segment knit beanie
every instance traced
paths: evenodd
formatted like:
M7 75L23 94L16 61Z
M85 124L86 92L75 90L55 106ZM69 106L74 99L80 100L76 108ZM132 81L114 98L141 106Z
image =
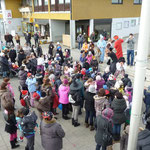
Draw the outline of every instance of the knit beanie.
M112 109L111 108L107 108L102 111L102 116L107 119L110 120L112 119L113 115L114 114Z

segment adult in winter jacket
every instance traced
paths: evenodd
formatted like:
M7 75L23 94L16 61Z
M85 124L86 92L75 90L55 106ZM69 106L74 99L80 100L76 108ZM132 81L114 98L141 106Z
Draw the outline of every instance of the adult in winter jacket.
M39 112L41 116L42 112L47 111L49 111L51 107L51 101L52 101L50 96L47 96L45 92L41 92L41 96L39 100L40 101L34 101L34 107L37 108L37 109Z
M70 89L69 84L68 86L69 83L67 79L65 79L67 78L63 79L63 82L60 86L58 91L59 97L59 101L62 105L63 106L62 111L62 115L63 119L67 120L70 119L67 115L68 113L68 108L69 100L68 96Z
M54 47L53 42L50 42L48 54L51 56L53 56L53 51Z
M35 76L37 83L39 86L43 84L43 74L41 70L42 69L38 69L36 74L35 75Z
M90 128L91 132L93 129L94 131L93 120L95 116L94 100L94 97L96 92L95 85L93 84L91 84L88 89L88 91L86 91L84 95L85 101L85 108L86 112L85 121L85 126L88 127L89 127L89 124L90 126ZM89 123L89 117L90 119L90 124Z
M102 111L107 107L109 106L109 103L105 96L105 90L103 88L99 89L100 90L96 93L98 94L94 96L95 104L96 116L101 115Z
M38 44L37 49L37 57L41 57L43 53L42 50L42 46L41 48L40 44Z
M133 34L132 33L128 36L130 37L126 40L127 46L127 65L129 65L133 66L134 60L134 50L135 40ZM131 56L131 60L130 62L130 58Z
M43 116L43 119L40 126L41 132L41 142L44 149L45 150L61 150L63 147L63 143L62 139L65 137L65 133L60 124L59 125L53 117L53 114L50 112L44 112L42 116Z
M27 77L27 71L25 71L25 66L21 66L18 74L19 80L19 82L23 90L27 90L27 85L25 84Z
M106 150L108 148L106 147L112 145L112 140L109 141L109 144L108 142L106 143L103 139L103 135L106 134L110 137L111 135L112 137L112 121L111 119L113 115L113 113L112 109L108 108L107 108L103 110L102 115L98 115L96 118L95 125L96 131L95 140L97 144L96 149L96 150L100 150L101 146L102 148L102 150ZM106 130L107 127L107 132Z
M19 68L22 64L22 62L25 58L26 60L26 55L25 55L23 50L20 50L19 54L18 55L18 62Z
M76 127L80 125L78 122L78 116L79 112L82 99L82 94L81 96L82 90L82 84L78 83L76 78L75 77L71 85L70 86L70 93L69 93L74 102L72 102L72 111L73 109L72 114L72 126L73 124L75 128Z
M120 142L120 150L127 150L128 143L129 131L129 126L130 125L126 126L125 130L123 132Z
M138 137L137 146L137 150L149 150L150 148L150 131L146 129L144 130L140 132L139 131Z
M145 99L144 97L144 102L146 106L146 111L147 113L150 108L150 85L147 90L145 89L144 88L144 93Z
M8 59L6 58L4 53L2 53L2 56L0 60L2 73L3 73L3 78L6 77L7 77L7 73L10 71Z
M97 46L100 50L101 52L100 59L100 63L103 63L104 61L105 52L106 46L106 41L105 41L103 36L101 35L100 34L100 39L97 44Z
M111 108L113 109L114 113L114 115L112 119L113 119L113 124L114 124L113 128L113 132L114 140L116 141L120 140L120 136L121 124L125 123L126 119L125 114L125 112L124 112L127 106L126 105L125 99L123 97L122 93L118 92L115 94L115 97L112 103Z
M31 65L31 72L34 76L36 74L37 66L37 60L34 54L32 52L30 61Z
M79 34L77 38L78 46L79 51L80 49L80 47L81 49L83 44L84 38L82 34L81 34Z
M35 46L39 45L38 44L39 36L37 32L34 34L34 36Z
M7 83L3 82L2 83L0 87L0 97L2 109L5 109L8 105L12 105L14 108L14 102L12 93L8 90L10 89L7 89Z
M124 78L121 79L123 83L124 88L125 87L130 84L131 86L132 84L132 83L130 79L128 78L128 74L126 74L125 73Z
M117 52L116 53L117 58L120 59L118 58L123 57L122 47L122 43L125 41L122 39L118 39L120 38L116 35L117 36L114 36L115 41L114 45L114 49L115 48Z
M12 47L9 53L9 57L12 63L15 63L17 61L15 60L17 55L16 53L16 49L15 51L14 47Z

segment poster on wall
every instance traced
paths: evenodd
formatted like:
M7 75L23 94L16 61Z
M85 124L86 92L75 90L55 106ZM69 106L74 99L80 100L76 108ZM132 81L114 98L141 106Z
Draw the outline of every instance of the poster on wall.
M7 18L12 18L12 14L11 10L5 10L6 19Z
M120 22L116 24L116 30L121 30L122 28L122 23Z
M136 20L134 19L135 20L131 20L131 27L137 26L136 25Z
M124 21L124 28L129 28L129 21Z

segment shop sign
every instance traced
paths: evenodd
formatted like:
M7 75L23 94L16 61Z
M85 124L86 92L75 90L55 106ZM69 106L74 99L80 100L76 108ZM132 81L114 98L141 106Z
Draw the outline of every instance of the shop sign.
M32 19L31 17L29 21L31 22L29 23L31 23L35 22L34 21L33 17Z
M12 14L11 10L6 10L5 12L6 18L12 18Z

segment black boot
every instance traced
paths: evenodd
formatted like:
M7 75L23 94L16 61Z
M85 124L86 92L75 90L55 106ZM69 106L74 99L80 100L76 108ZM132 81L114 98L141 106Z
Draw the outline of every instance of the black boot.
M63 118L65 120L69 120L70 118L66 115L64 115Z
M75 121L74 122L74 118L72 118L72 125L74 125Z
M13 149L14 149L20 146L21 145L16 145L15 141L10 141L11 147Z
M76 127L80 126L80 122L79 124L78 121L74 121L74 127Z

